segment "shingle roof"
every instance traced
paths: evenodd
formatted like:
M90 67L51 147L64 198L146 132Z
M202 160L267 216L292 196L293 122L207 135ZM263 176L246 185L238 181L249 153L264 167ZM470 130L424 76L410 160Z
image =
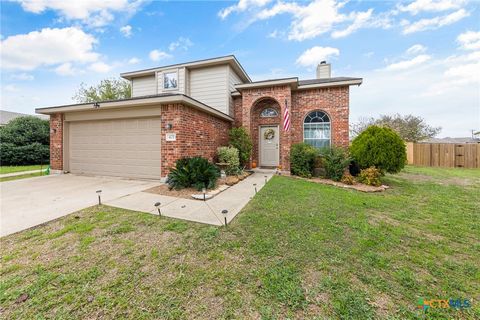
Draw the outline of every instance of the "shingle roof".
M298 82L299 86L306 85L314 84L318 84L334 82L348 81L355 80L362 80L362 78L346 77L333 77L331 78L311 79L303 80L299 80Z

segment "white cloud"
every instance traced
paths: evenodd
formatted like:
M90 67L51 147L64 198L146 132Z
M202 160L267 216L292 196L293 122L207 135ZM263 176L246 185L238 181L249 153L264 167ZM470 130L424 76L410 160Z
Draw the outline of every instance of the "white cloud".
M407 5L397 5L397 9L402 12L407 12L413 15L415 15L421 12L437 12L450 10L459 8L466 2L462 0L417 0L412 2Z
M61 29L55 28L46 28L39 31L33 31L27 34L23 34L11 36L1 41L1 46L2 68L8 69L29 70L33 70L41 66L46 66L60 64L68 62L94 62L99 59L99 54L92 50L97 41L92 35L86 33L80 29L75 27L69 27Z
M428 48L420 44L415 44L406 50L406 53L409 55L413 55L426 52L427 49Z
M65 76L71 76L76 75L80 73L80 70L77 69L73 67L72 63L68 62L60 65L56 68L55 67L55 71L58 75Z
M133 57L128 60L128 64L137 64L141 62L141 60L135 57Z
M264 6L272 0L239 0L237 4L233 5L230 6L221 10L218 14L221 19L225 19L231 14L235 12L242 12L257 7L262 7Z
M296 61L297 64L308 67L315 66L322 61L327 60L331 57L340 55L339 49L330 47L324 47L316 46L307 50L303 53L301 55Z
M132 32L132 27L130 25L126 25L120 28L120 32L127 38L130 38L131 37L133 33Z
M193 46L193 42L188 38L183 37L179 37L177 40L177 41L170 43L168 48L169 48L170 51L174 51L178 48L182 49L186 51L187 51L189 47Z
M173 56L163 51L155 49L155 50L150 51L149 56L149 57L151 60L156 62L162 60L167 59L172 57Z
M115 0L92 0L70 1L48 0L16 0L21 3L22 8L26 11L38 14L42 13L47 10L51 10L55 11L63 18L67 20L77 20L92 27L102 27L113 21L114 17L113 12L123 12L131 14L135 12L143 1Z
M15 80L26 81L30 81L34 80L34 76L30 74L26 73L20 73L18 74L12 74L10 77L10 79Z
M114 67L103 62L95 62L89 66L89 70L99 73L106 73L110 71L110 70Z
M452 24L459 21L464 18L469 16L471 14L463 9L461 9L447 15L434 17L435 18L430 18L422 19L412 23L406 20L403 21L402 24L404 28L403 30L403 34L409 34L421 31L428 30L432 30L437 29L444 26Z
M472 31L466 31L458 36L456 41L460 44L463 49L467 50L471 50L480 49L480 31L476 32Z
M247 8L244 2L239 1L237 5L228 7L220 12L220 16L224 18L233 12L244 11L253 8L251 11L256 11L248 22L244 23L247 25L259 20L266 20L282 14L290 14L292 18L287 36L289 40L301 41L317 37L322 34L332 32L332 37L337 38L344 37L352 33L361 28L372 27L381 27L385 28L390 26L389 16L385 14L374 16L372 8L365 11L353 11L347 14L339 12L344 6L346 2L337 2L334 0L315 0L309 3L301 2L287 2L277 1L271 7L266 7L266 2L251 6ZM271 37L277 37L282 34L276 30L268 36ZM341 24L343 29L339 30L333 30ZM349 24L344 27L343 24Z
M424 55L419 55L413 58L408 60L404 60L399 62L393 63L389 65L384 69L387 70L393 71L402 70L406 70L430 60L431 57L428 55L422 54Z
M7 85L4 87L6 91L11 92L17 92L20 90L15 86L16 85L10 84L8 85Z

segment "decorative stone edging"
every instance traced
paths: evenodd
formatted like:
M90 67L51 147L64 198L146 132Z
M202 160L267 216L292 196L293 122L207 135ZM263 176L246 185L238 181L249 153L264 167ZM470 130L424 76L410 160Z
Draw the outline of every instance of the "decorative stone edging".
M386 185L382 185L378 187L358 183L353 185L348 185L341 182L339 182L327 179L315 178L309 178L311 179L294 176L290 176L293 178L316 183L327 185L330 185L347 189L352 189L358 191L370 193L375 192L382 192L390 188L390 187Z

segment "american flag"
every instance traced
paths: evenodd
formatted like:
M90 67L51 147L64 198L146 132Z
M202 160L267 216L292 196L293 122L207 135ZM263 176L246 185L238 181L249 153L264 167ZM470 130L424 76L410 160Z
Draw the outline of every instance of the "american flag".
M284 131L289 131L290 127L290 122L291 124L290 117L290 116L288 108L287 100L285 98L285 108L283 120L283 127Z

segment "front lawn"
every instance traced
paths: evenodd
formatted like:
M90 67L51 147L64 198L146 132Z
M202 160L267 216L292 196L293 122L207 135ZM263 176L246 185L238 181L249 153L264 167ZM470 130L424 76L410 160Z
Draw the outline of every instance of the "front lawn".
M46 164L44 165L32 165L12 166L0 166L0 174L16 173L17 172L30 171L35 170L46 169L48 165Z
M480 170L414 168L409 166L401 175L389 176L383 180L393 188L383 193L367 194L285 177L274 177L254 198L227 229L186 222L104 206L92 207L37 228L1 239L1 255L0 312L2 318L15 319L47 318L130 319L210 319L227 318L250 319L320 319L421 318L423 311L417 308L418 299L469 299L474 308L458 311L450 309L429 309L427 318L450 318L471 319L480 318Z

